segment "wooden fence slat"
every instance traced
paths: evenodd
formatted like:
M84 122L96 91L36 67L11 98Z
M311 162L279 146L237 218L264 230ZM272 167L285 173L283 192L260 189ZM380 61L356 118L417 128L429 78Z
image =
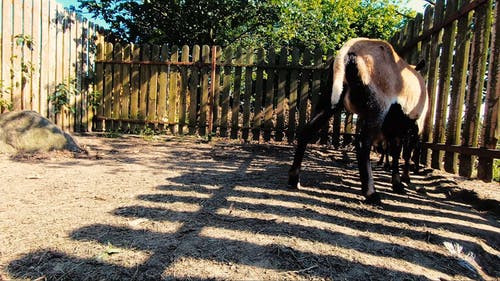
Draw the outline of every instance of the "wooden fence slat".
M130 88L130 82L131 66L123 64L121 69L122 93L120 97L120 119L128 119L130 112L131 95ZM123 61L130 61L132 57L131 54L131 44L126 44L123 48ZM129 132L130 128L130 124L126 122L122 122L121 129L126 132Z
M23 88L22 73L21 64L22 66L22 46L19 46L16 42L15 36L22 35L23 31L22 29L23 23L23 1L13 1L13 27L12 36L14 36L13 41L12 54L11 58L12 62L12 87L13 105L14 110L21 110L23 106L24 97L22 89Z
M269 142L271 138L271 134L274 126L273 121L273 117L274 109L273 111L274 100L274 96L275 86L274 88L275 80L275 69L273 68L266 69L267 75L265 94L265 101L264 124L264 141ZM267 57L267 63L272 66L276 65L275 56L275 50L272 48L270 48Z
M167 101L169 96L168 84L168 77L169 67L166 65L160 65L160 72L158 76L158 93L157 112L158 120L163 122L167 122L168 120ZM161 61L165 62L169 61L169 49L167 44L161 46ZM160 131L167 129L163 125L159 125Z
M189 84L189 109L188 124L189 134L195 134L197 126L198 98L199 72L199 68L196 66L191 67L191 72ZM192 50L192 63L196 63L200 62L200 47L197 45L195 45Z
M287 139L289 143L292 143L295 138L296 130L297 101L298 85L298 70L295 68L291 70L290 77L290 91L288 103L289 111L288 120ZM298 66L299 61L300 57L300 51L298 48L294 48L292 52L292 57L291 66Z
M422 33L423 27L423 15L420 13L418 13L415 18L415 20L413 28L413 36L412 41L419 37ZM408 62L415 65L419 62L419 57L423 57L421 53L422 49L422 42L418 42L414 47L412 52L410 54L410 58Z
M149 65L141 65L140 70L140 86L139 99L139 103L138 120L147 120L147 110L149 82L150 73L150 69ZM143 44L141 47L141 57L143 61L149 61L150 57L150 46L147 44Z
M147 112L147 120L151 122L151 127L155 129L153 122L157 120L157 115L156 108L157 110L158 89L158 79L159 65L149 65L149 82ZM153 45L152 48L151 58L153 62L160 62L160 47L157 45Z
M140 100L141 78L141 69L139 64L131 65L131 94L130 115L130 119L140 119L139 113L140 115L139 106ZM131 44L132 52L132 61L136 62L140 61L141 57L141 49L139 45L135 45ZM130 131L134 133L137 133L139 129L137 124L131 124Z
M113 75L112 71L113 69L112 64L106 64L104 71L104 81L103 100L104 116L108 117L112 116L112 109L113 87ZM109 60L113 59L113 44L107 41L105 49L105 59ZM106 120L104 124L104 130L108 131L112 129L112 123L110 120Z
M221 46L213 46L212 48L213 56L215 55L215 69L211 69L212 73L213 82L211 90L213 95L212 116L213 127L212 128L212 134L216 134L217 130L220 126L220 117L221 89L220 85L221 81L221 68L216 66L221 64ZM213 62L214 57L211 61ZM214 67L214 65L211 66Z
M445 139L445 132L442 128L444 129L448 111L448 99L450 91L451 69L452 71L454 44L457 26L457 22L454 22L443 29L442 49L439 66L439 76L435 119L433 137L434 142L440 143L444 143ZM439 169L443 169L443 161L444 151L433 151L431 158L431 167ZM445 18L450 17L453 13L457 11L457 0L448 0L445 10Z
M285 112L286 92L287 70L283 69L280 69L278 75L277 103L276 110L276 122L275 141L282 141L284 136L285 124ZM288 53L286 47L282 47L280 52L279 59L279 65L286 65L288 58Z
M243 118L242 139L247 141L249 137L250 124L251 102L251 98L253 90L253 82L252 78L253 72L253 67L247 66L245 69L245 88L243 102ZM245 63L248 65L253 65L254 54L252 49L246 49Z
M4 92L0 93L7 102L12 103L12 88L13 84L11 71L12 67L11 56L12 58L12 44L13 40L12 27L12 9L13 9L11 1L3 1L2 18L2 54L1 77L2 87Z
M201 98L200 111L199 134L202 136L206 136L208 132L207 131L207 122L211 122L208 120L209 106L209 76L210 68L206 66L201 68ZM202 62L206 65L210 63L210 47L207 45L202 45Z
M264 112L262 107L263 105L263 99L264 91L263 82L264 84L263 69L262 67L264 63L265 53L264 48L259 48L257 51L256 61L257 65L256 73L255 90L254 113L252 131L252 138L255 142L260 140L260 133L262 122Z
M492 29L492 33L490 53L490 59L488 73L488 79L485 106L484 124L481 135L482 141L482 147L493 149L497 148L497 144L500 137L500 111L499 113L500 86L500 7L497 2L495 9L495 23ZM492 181L493 162L492 158L479 157L478 170L478 178L487 181Z
M41 0L33 0L32 27L32 37L34 41L34 49L32 55L31 62L34 68L32 78L32 109L42 114L43 116L42 108L42 104L47 101L41 98L40 84L42 71L41 68L41 53L44 49L41 49L42 39L42 35L43 20L42 13L43 15Z
M120 104L122 92L122 88L121 65L119 64L115 64L112 66L113 76L112 74L113 79L112 84L113 82L113 93L111 111L111 115L107 115L107 117L111 117L116 120L112 121L112 126L111 130L116 131L121 130L121 125L118 120L121 114L120 109ZM123 58L122 47L120 43L115 43L113 50L113 57L114 61L122 61Z
M430 61L436 62L435 63L431 63L428 69L427 80L427 89L429 100L429 108L425 123L422 141L429 142L433 142L433 138L432 131L435 114L436 104L435 105L436 89L438 81L439 57L439 49L441 42L441 30L432 36L429 54ZM444 0L438 0L436 3L433 18L433 26L438 25L443 21L444 5ZM423 163L430 164L430 151L422 151Z
M57 52L57 39L58 21L57 19L58 15L57 4L54 0L50 0L50 8L48 21L49 25L49 32L48 39L49 43L47 48L50 59L47 60L49 65L48 68L48 82L46 85L46 89L47 97L50 97L54 92L58 80L57 73L57 58L56 60ZM53 105L49 103L48 106L48 118L55 121L55 117ZM102 50L105 51L105 46Z
M239 126L239 117L240 105L242 78L242 67L235 67L234 74L234 80L233 97L231 111L231 128L230 139L234 139L238 138ZM237 64L241 64L243 61L243 53L241 48L238 48L236 52L235 59Z
M188 91L189 77L189 73L186 68L181 68L180 76L181 82L180 94L179 115L179 122L178 133L183 136L184 132L184 128L186 124L187 110L187 99L189 95ZM185 45L182 47L181 62L189 62L189 55L190 53L189 46Z
M177 123L176 117L177 113L178 93L178 70L175 66L170 68L169 75L169 85L168 108L168 115L169 129L172 134L176 133L175 127ZM174 45L170 51L170 62L179 62L179 51L178 47Z
M28 45L24 44L21 48L22 50L22 56L21 60L23 65L22 68L21 80L22 84L21 86L22 96L22 109L26 109L33 110L32 97L32 76L34 72L31 68L33 67L32 62L32 50ZM22 33L23 35L31 37L32 41L34 39L32 29L32 21L34 17L33 12L33 4L31 0L23 0L22 16L23 20Z
M76 88L79 92L74 98L74 108L75 110L73 122L74 122L73 131L79 132L84 131L82 124L83 118L82 114L84 109L87 106L82 106L82 101L85 97L87 95L87 91L83 89L83 82L82 80L83 76L82 69L83 71L82 49L83 41L82 43L83 37L82 32L84 23L80 16L74 15L75 19L73 34L72 33L73 39L72 55L73 65L73 72L72 76L75 80L75 84Z
M302 129L306 123L307 117L308 100L309 90L309 79L310 71L306 69L303 69L301 75L300 89L299 108L299 120L297 132L300 133ZM307 49L303 54L303 61L301 65L306 66L310 65L311 59L311 54Z
M221 137L227 137L228 133L227 134L228 128L228 121L230 101L230 90L232 70L231 66L233 53L231 47L227 47L224 51L223 56L223 62L227 65L223 67L224 72L223 79L223 84L221 98L221 109L220 132Z
M472 44L470 68L470 73L468 83L469 93L466 100L466 108L463 127L464 129L462 136L462 145L473 147L478 147L478 139L479 129L481 125L479 116L483 93L484 80L486 69L486 59L487 61L491 24L491 14L492 2L488 0L488 4L483 5L478 8L475 13L474 26L474 34ZM460 161L459 174L468 177L472 176L474 158L469 155L462 155L459 157Z
M463 108L465 96L470 46L469 34L471 33L472 11L465 16L459 19L457 26L457 35L455 41L456 48L455 51L455 59L452 76L452 82L450 96L449 116L447 124L446 136L446 144L451 145L458 145L460 142L461 129L463 112ZM444 157L444 168L447 172L458 173L458 154L446 151ZM471 2L470 0L466 0L461 4L464 6Z
M68 29L66 30L68 41L68 73L67 80L71 83L76 87L78 86L78 77L76 76L77 60L76 55L77 43L78 39L76 35L77 33L78 23L76 13L72 12L73 13L66 13L68 24ZM75 131L77 113L75 112L76 108L77 99L81 95L72 95L70 98L70 103L67 117L68 121L68 129L71 133Z
M95 90L101 93L99 97L98 106L96 112L98 116L103 116L104 114L104 66L101 62L96 65L96 79ZM96 53L96 59L100 60L104 59L105 54L105 47L103 42L98 42ZM101 121L96 121L94 129L96 131L103 131L103 125Z

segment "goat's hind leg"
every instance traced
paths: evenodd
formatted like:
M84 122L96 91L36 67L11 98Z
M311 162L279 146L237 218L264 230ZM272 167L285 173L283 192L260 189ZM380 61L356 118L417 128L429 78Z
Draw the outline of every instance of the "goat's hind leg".
M291 189L296 189L300 188L300 170L306 148L308 143L313 139L315 135L324 124L330 119L334 112L334 110L330 108L326 108L321 110L320 110L310 122L306 124L299 134L293 163L289 171L288 184Z
M362 130L356 141L356 152L359 172L360 176L362 192L363 196L365 196L365 203L377 205L381 205L381 200L379 194L375 190L373 177L371 165L370 160L370 150L372 142L373 136L370 129L366 125L362 126L369 129Z
M405 193L404 186L401 180L401 177L399 171L399 160L401 153L402 147L401 140L399 139L394 139L389 142L390 144L390 151L392 159L392 178L391 182L392 184L392 188L395 193L403 194Z

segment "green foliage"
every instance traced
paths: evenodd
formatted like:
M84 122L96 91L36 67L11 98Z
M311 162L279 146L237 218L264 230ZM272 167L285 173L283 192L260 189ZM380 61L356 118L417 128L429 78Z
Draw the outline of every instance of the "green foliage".
M17 46L23 46L21 47L27 46L25 47L29 48L32 52L34 48L34 42L33 38L29 35L25 34L19 34L14 36L15 41Z
M88 104L91 109L95 111L100 105L101 103L101 99L102 93L99 91L98 91L95 90L87 94L88 100Z
M157 132L152 128L148 126L146 126L142 128L139 134L140 134L141 138L147 141L154 141L159 140L159 133Z
M10 87L5 87L4 85L4 81L2 80L0 80L0 113L1 113L5 110L12 111L13 107L13 105L11 101L10 102L8 98L5 98L5 97L10 95Z
M118 138L122 135L121 134L118 130L111 130L104 132L103 137L108 138Z
M286 46L312 50L319 47L324 50L338 48L341 43L351 37L369 37L387 39L413 15L406 9L402 7L406 0L255 0L201 0L197 1L149 0L142 1L130 0L79 0L81 8L85 8L95 16L103 19L110 24L111 28L118 36L132 42L149 43L166 43L179 45L208 44L206 45L267 47Z
M52 104L55 115L56 114L61 112L63 108L69 108L75 114L75 108L69 106L70 98L77 95L80 93L76 86L76 79L67 79L69 81L57 84L55 90L49 97L49 102Z
M493 164L493 175L492 177L494 181L499 182L500 182L500 159L494 159Z

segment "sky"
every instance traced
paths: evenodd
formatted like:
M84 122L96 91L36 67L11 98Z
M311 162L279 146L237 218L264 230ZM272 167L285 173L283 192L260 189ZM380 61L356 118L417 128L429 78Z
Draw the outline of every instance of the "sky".
M423 13L424 7L427 2L423 0L408 0L408 4L407 6L415 10L415 11ZM57 0L55 1L61 4L61 5L65 7L69 7L72 5L78 8L79 4L77 0ZM106 26L107 25L102 22L94 20L96 19L92 19L88 19L91 20L96 23L102 26Z

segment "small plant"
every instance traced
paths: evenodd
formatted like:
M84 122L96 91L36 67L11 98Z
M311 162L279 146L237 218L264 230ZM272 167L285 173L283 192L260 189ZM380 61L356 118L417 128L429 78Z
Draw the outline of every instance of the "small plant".
M19 34L14 36L14 39L16 39L16 45L24 47L25 46L32 51L33 51L34 47L34 42L33 38L29 35L25 34Z
M156 132L151 127L146 126L140 131L140 135L144 140L148 141L151 141L156 139Z
M13 104L8 99L4 98L4 96L8 96L10 93L10 92L9 88L4 87L3 82L3 80L0 80L0 113L1 113L5 110L12 111L13 107Z
M81 92L76 88L76 79L68 79L68 82L59 83L56 87L52 95L49 96L49 100L53 106L54 113L57 114L61 112L64 108L68 108L71 112L75 113L75 108L69 106L70 98L77 95Z
M31 61L25 60L25 57L23 56L20 63L21 69L21 85L25 85L31 78L32 74L35 70L35 68ZM15 41L17 46L22 48L26 47L33 52L35 44L33 39L30 35L24 34L19 34L14 36ZM15 60L18 56L13 56L9 59L11 59L11 63L13 66ZM14 69L11 68L11 76L13 79L15 75L14 73ZM20 86L19 82L16 82L16 87Z
M500 182L500 159L494 159L493 166L493 181Z
M95 90L89 93L88 94L88 104L91 110L92 110L95 112L100 105L101 92Z
M104 132L103 137L106 138L119 138L121 135L119 131L115 130L111 130Z

